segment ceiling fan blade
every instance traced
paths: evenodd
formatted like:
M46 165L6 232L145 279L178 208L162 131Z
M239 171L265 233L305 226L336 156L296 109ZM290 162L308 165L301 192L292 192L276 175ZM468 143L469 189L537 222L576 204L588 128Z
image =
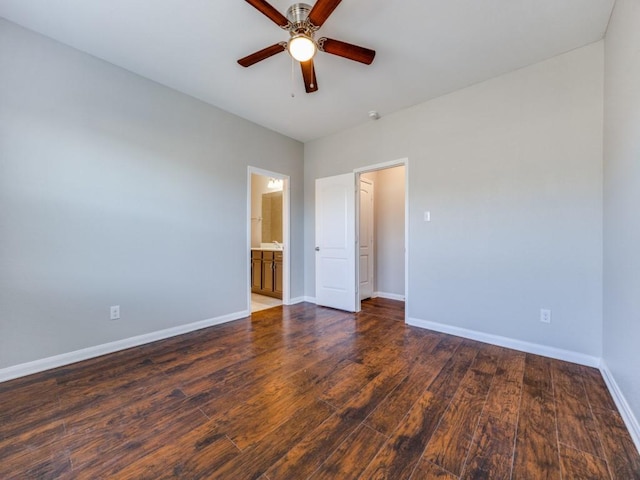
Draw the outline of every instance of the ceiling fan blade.
M305 85L305 89L307 93L317 92L318 88L313 59L304 62L300 62L303 77Z
M320 27L324 23L334 10L341 2L341 0L318 0L312 8L308 16L308 20L315 26Z
M245 0L251 5L273 21L273 22L282 27L286 27L289 23L288 19L265 0Z
M283 41L282 43L278 43L265 48L238 60L239 64L244 67L248 67L263 60L283 51L286 49L286 45Z
M373 50L344 42L323 37L317 42L321 50L325 52L369 65L373 62L376 52Z

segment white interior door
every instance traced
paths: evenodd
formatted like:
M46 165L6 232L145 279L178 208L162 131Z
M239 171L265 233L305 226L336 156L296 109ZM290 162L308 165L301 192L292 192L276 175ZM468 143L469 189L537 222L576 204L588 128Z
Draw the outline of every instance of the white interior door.
M318 179L316 181L316 278L316 304L352 312L356 311L355 212L355 174L351 173L337 176Z
M374 290L374 185L372 180L360 177L360 195L359 244L359 295L361 300L372 297Z

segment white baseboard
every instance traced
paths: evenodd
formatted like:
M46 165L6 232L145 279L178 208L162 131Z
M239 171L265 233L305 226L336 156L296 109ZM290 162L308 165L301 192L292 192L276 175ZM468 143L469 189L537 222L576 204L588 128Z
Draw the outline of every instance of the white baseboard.
M445 333L516 350L548 357L597 368L600 366L601 358L576 352L510 338L448 325L430 321L412 318L407 318L406 323L409 325Z
M401 301L405 301L405 296L403 295L391 293L383 292L374 292L373 295L374 298L377 297L388 299Z
M607 386L621 415L638 451L640 452L640 424L635 416L618 385L612 373L607 366L603 359L600 366L600 370Z
M291 298L289 301L288 305L293 305L305 302L306 301L304 296L300 296L300 297Z
M303 301L315 304L316 302L316 298L314 297L308 296L304 296L303 299L304 299Z
M87 348L0 369L0 382L2 382L70 364L141 345L191 332L197 330L244 318L250 315L250 311L243 311L166 329L120 340Z

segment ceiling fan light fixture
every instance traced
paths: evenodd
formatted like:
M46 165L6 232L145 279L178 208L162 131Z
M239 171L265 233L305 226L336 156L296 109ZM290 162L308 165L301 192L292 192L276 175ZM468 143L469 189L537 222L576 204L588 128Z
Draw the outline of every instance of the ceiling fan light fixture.
M313 58L317 51L317 47L313 39L306 35L302 34L298 34L290 38L287 48L290 54L294 59L300 62L305 62Z
M287 42L279 42L239 59L237 63L243 67L248 67L273 56L286 50L292 58L300 63L306 93L312 93L318 90L314 60L315 54L320 51L369 65L373 62L376 52L370 49L325 37L315 39L315 35L342 0L315 0L313 6L303 3L295 3L288 8L285 17L267 0L245 0L281 28L289 33L289 38Z

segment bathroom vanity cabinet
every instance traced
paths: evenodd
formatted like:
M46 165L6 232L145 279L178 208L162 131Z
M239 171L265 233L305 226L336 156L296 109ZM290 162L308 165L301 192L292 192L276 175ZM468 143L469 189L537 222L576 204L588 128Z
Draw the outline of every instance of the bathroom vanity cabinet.
M282 299L283 279L283 252L280 250L269 250L253 249L251 252L251 292Z

